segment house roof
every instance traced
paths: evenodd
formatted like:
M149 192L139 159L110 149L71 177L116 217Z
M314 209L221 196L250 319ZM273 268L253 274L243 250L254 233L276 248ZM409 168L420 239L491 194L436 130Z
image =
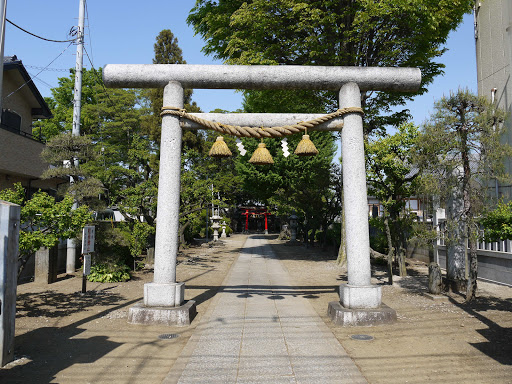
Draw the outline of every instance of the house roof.
M7 71L17 71L26 85L33 95L39 107L32 108L32 115L34 118L45 119L51 118L52 114L49 107L42 96L32 80L31 76L29 75L21 61L15 56L5 56L3 59L3 69L4 73Z

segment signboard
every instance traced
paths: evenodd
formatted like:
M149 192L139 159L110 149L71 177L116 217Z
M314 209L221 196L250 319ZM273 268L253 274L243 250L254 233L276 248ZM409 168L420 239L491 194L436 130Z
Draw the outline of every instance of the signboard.
M93 226L86 226L83 228L82 245L82 254L88 254L95 251L94 250L95 232L95 227Z

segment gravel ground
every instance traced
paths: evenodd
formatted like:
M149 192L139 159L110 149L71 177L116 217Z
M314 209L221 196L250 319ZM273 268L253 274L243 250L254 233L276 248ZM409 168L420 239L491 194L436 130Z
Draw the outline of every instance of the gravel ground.
M370 383L419 383L438 382L461 383L512 383L512 288L483 282L479 282L478 298L472 304L465 304L463 298L457 295L444 296L442 300L435 301L425 296L428 279L428 269L427 264L413 260L408 260L408 276L402 278L395 276L393 286L387 285L387 275L381 267L372 267L373 283L383 285L383 302L397 311L398 320L395 324L369 327L337 327L332 324L326 314L328 303L339 299L337 292L339 283L346 282L346 269L336 265L332 252L325 252L318 248L312 248L283 246L280 241L272 240L274 250L282 261L297 284L314 287L314 293L305 295L350 355ZM371 341L352 340L350 335L363 334L374 337Z
M143 298L143 284L152 280L152 271L145 270L135 273L133 279L124 283L88 283L88 292L83 295L78 292L81 288L81 276L68 278L64 276L52 285L22 284L18 288L15 352L17 360L0 370L0 383L160 383L165 377L187 342L238 254L246 239L243 234L230 237L223 247L209 248L193 247L180 254L177 270L178 280L186 283L186 299L195 299L198 305L198 315L189 327L144 326L127 324L126 317L129 306ZM427 266L414 260L409 262L409 277L396 278L393 286L386 285L387 278L380 268L373 269L374 283L383 284L383 302L397 311L398 321L393 325L345 328L333 326L326 315L328 303L338 299L338 285L346 280L345 269L335 264L333 253L301 246L287 246L270 234L269 239L275 251L297 285L294 289L307 298L361 370L370 383L424 383L428 382L473 383L512 383L512 288L483 283L479 284L478 299L470 305L464 304L460 296L446 296L443 301L433 301L425 296ZM363 334L374 337L371 341L352 340L350 335ZM158 336L165 333L178 334L177 338L162 341Z

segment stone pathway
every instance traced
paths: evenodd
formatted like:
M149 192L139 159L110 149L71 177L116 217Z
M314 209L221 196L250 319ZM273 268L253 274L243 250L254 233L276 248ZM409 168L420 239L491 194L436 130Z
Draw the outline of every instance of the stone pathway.
M240 255L224 282L223 286L202 321L200 335L190 340L183 354L170 372L164 383L314 383L366 383L365 379L334 336L294 284L263 236L253 235L248 238Z

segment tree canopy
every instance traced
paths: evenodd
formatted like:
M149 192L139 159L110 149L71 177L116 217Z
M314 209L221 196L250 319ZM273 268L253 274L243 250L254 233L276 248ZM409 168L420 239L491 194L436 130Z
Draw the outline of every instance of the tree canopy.
M21 207L19 245L19 253L18 258L19 262L18 275L20 274L31 255L36 252L39 248L44 247L50 248L58 244L60 238L73 238L77 236L85 225L92 219L88 207L82 205L76 209L72 209L73 203L73 198L69 194L59 201L45 192L38 191L29 198L26 197L26 192L19 182L11 188L0 191L0 199L6 201L22 206Z
M435 76L442 74L444 65L436 60L443 54L449 32L457 27L462 20L462 16L473 8L473 0L444 0L433 2L429 0L385 0L376 2L372 0L314 0L306 2L298 0L228 0L220 1L198 0L187 20L206 41L203 51L231 64L279 64L310 65L418 67L422 72L422 86L418 94L424 93ZM362 105L365 110L365 128L367 132L383 128L388 124L396 126L408 117L408 110L391 113L391 107L403 105L414 96L395 92L364 92L362 96ZM337 94L323 93L322 98L324 109L329 110L337 108Z

